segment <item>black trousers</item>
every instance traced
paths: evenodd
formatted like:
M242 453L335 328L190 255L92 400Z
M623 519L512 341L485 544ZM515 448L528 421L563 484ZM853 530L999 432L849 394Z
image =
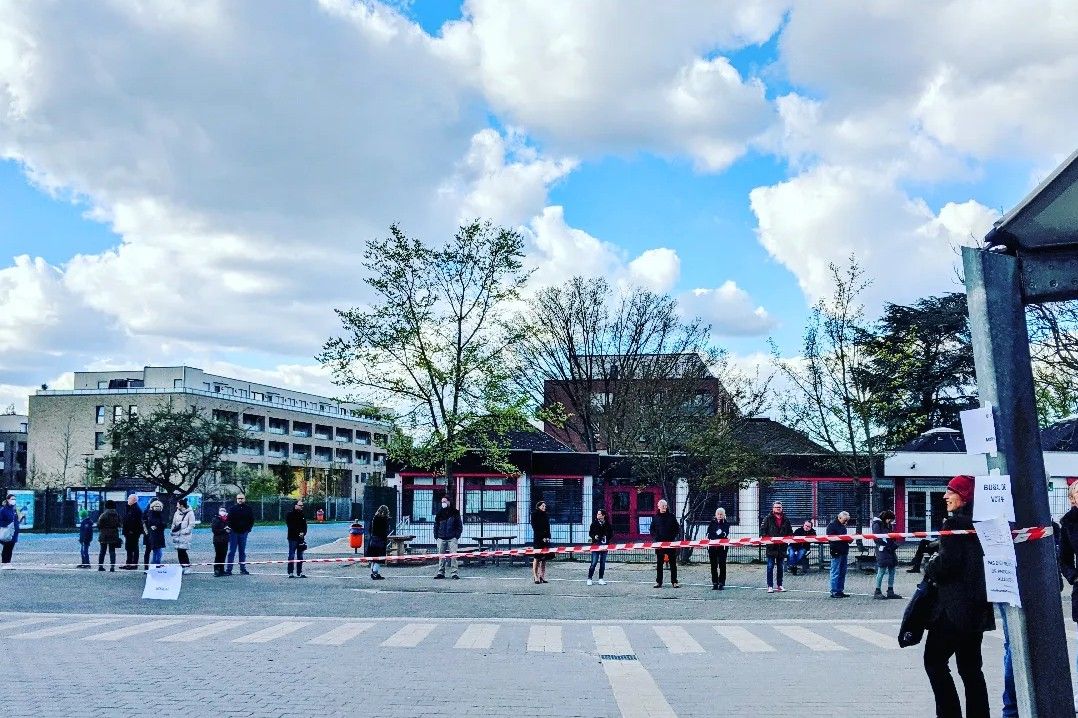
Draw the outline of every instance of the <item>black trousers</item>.
M100 544L98 563L103 566L105 554L107 549L110 559L110 565L115 567L116 559L116 549L115 545L109 544Z
M228 549L228 545L227 541L223 542L219 542L215 541L213 545L214 547L214 573L223 573L225 569L225 563Z
M989 718L989 702L986 684L982 669L982 647L983 633L958 631L944 618L928 628L923 661L935 698L937 718L962 718L962 711L956 687L949 666L950 657L955 655L958 674L962 679L965 691L966 718Z
M663 568L664 556L669 558L669 562L670 578L672 583L677 583L677 565L676 561L677 555L677 549L656 549L656 583L661 585L663 581Z
M127 535L125 538L126 557L125 566L137 567L138 563L139 546L138 541L139 535Z
M15 545L15 542L5 542L0 544L0 563L10 563Z
M178 562L181 566L186 567L190 566L190 560L189 555L187 549L181 549L177 549Z
M938 551L938 542L925 539L919 540L919 542L913 558L911 561L911 566L920 566L922 560L925 555L932 555Z
M711 572L712 583L724 586L726 578L728 548L724 547L709 547L708 550Z

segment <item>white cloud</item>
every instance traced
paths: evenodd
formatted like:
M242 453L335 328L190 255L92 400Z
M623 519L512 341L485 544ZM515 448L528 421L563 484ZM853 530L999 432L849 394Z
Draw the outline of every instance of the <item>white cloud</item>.
M687 2L672 6L640 0L605 0L583 4L561 0L532 0L507 3L496 0L470 0L465 7L466 20L443 28L447 44L475 64L475 78L494 107L538 136L573 153L634 152L641 150L690 156L703 168L714 171L728 166L773 119L761 80L743 77L719 52L766 41L781 24L786 3L769 0L749 2Z
M697 288L681 296L680 303L683 313L690 316L698 316L711 324L714 331L719 335L732 336L759 336L765 334L776 326L777 322L764 307L755 304L749 294L732 280L728 280L719 287L712 289Z
M623 252L618 248L566 223L563 206L548 206L524 228L524 235L528 244L528 258L535 270L531 284L536 287L559 284L577 275L588 277L615 277L621 273L624 262Z
M656 293L667 293L673 289L680 277L680 258L675 250L666 247L646 250L628 264L628 273L631 281Z

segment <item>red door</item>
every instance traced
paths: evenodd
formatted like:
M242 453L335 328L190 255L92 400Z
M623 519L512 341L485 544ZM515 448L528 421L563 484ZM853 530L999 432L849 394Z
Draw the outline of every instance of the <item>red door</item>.
M649 537L651 519L655 512L657 503L661 495L661 490L656 487L611 486L606 487L606 503L609 508L615 540L619 542L641 540Z

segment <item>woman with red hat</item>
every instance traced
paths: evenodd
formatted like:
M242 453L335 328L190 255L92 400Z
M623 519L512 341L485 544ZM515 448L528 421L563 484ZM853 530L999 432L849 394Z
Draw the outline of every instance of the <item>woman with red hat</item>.
M924 665L934 693L937 718L962 718L961 703L948 665L951 655L955 656L958 673L964 683L967 718L989 718L989 707L987 689L982 669L981 649L984 632L995 628L991 604L987 601L983 563L983 553L976 535L945 535L940 538L940 550L925 570L925 577L938 585L938 599L929 625L925 644ZM944 521L942 531L973 530L972 512L975 480L969 476L955 476L948 484L944 499L951 516Z

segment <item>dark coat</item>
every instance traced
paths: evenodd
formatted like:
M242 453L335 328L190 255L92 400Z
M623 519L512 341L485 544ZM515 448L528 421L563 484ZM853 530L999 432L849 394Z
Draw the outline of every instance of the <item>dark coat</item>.
M88 544L92 543L94 528L94 521L89 517L82 519L79 526L79 543Z
M220 517L220 515L215 515L211 522L212 540L214 545L227 545L229 542L229 532L227 529L227 522Z
M104 546L121 546L120 536L121 520L118 513L115 509L106 509L99 516L98 523L99 543Z
M19 523L18 510L5 503L0 510L0 529L9 526L14 523L15 527L13 537L9 543L13 544L17 542L20 530Z
M1071 596L1072 620L1078 622L1078 569L1078 508L1072 508L1060 519L1059 546L1059 562L1061 574L1066 581L1073 587Z
M679 539L680 529L679 523L670 510L664 513L656 513L652 519L650 530L650 534L655 541L675 541Z
M829 541L830 555L833 557L840 557L848 555L850 548L850 543L843 541ZM840 535L847 534L847 526L836 519L827 525L826 530L826 535Z
M777 519L774 513L769 513L761 523L760 532L761 537L785 537L794 535L791 523L784 513ZM786 545L782 544L768 544L765 551L768 558L781 559L786 555L787 549Z
M897 567L897 550L898 542L893 539L874 539L876 554L876 561L877 567L884 568L892 568ZM871 524L871 533L878 534L893 532L893 527L886 524L881 518L877 517L872 519Z
M434 538L443 540L458 539L462 536L463 526L460 512L452 506L448 507L439 509L435 516Z
M987 601L982 549L976 535L941 536L939 552L926 568L925 577L938 584L938 597L929 630L943 622L949 623L954 630L967 633L984 632L995 628L992 606ZM944 521L942 527L944 531L973 529L972 506L967 504Z
M532 512L531 521L531 526L533 534L533 547L539 549L549 547L551 536L552 538L549 516L546 512L536 509Z
M253 509L247 503L241 504L237 503L228 508L228 524L234 533L240 534L250 532L254 524Z
M377 557L385 555L388 543L388 537L390 533L389 517L376 515L372 518L365 544L365 555Z
M292 541L298 541L305 536L307 529L307 521L302 511L298 509L294 509L286 514L285 522L287 529L287 540Z
M165 548L165 530L166 522L163 511L159 510L147 510L144 514L145 535L144 544L147 549L161 549Z
M714 540L729 538L730 523L726 520L720 521L712 517L707 529L707 539ZM728 547L712 547L724 549Z
M122 531L125 538L129 543L133 541L137 542L138 538L144 533L142 509L136 504L127 507L123 518Z
M593 520L589 528L589 539L593 545L605 545L613 542L613 530L612 525L608 520L601 523L597 520Z

